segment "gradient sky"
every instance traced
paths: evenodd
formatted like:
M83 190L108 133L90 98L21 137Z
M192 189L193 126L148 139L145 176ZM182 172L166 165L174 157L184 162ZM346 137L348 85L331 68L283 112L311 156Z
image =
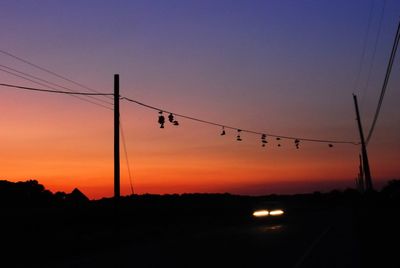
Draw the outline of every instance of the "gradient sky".
M369 130L379 96L400 14L400 2L395 0L379 1L356 0L330 1L99 1L25 1L1 0L0 6L1 44L0 48L102 92L113 92L113 74L120 73L121 95L171 111L245 129L290 136L339 140L358 140L352 93L358 94L365 131ZM168 126L162 130L157 126L157 112L134 104L122 102L121 115L133 178L133 187L136 193L226 192L240 194L299 193L353 186L358 170L358 146L340 145L330 148L325 144L302 142L298 151L291 141L283 141L280 148L272 139L266 148L261 148L259 136L244 133L242 142L235 141L236 133L228 131L226 136L220 137L220 128L178 118L180 127ZM52 191L70 191L76 186L93 199L113 195L113 111L71 97L0 88L0 119L2 123L0 156L1 170L0 178L12 181L36 179ZM398 105L400 98L400 63L397 55L375 133L368 147L372 174L375 183L381 186L386 180L400 177L400 111ZM79 91L86 90L0 53L0 64L37 76ZM0 82L28 86L43 87L0 71ZM131 193L124 154L121 150L122 167L121 190L123 195ZM383 15L375 56L373 51L383 9Z

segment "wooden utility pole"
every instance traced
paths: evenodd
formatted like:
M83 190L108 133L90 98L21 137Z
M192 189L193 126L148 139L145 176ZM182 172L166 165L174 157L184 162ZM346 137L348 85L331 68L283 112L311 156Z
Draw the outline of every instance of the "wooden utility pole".
M120 132L119 125L120 127L119 100L120 102L119 85L119 75L115 73L114 78L114 199L117 201L120 197L120 141L119 143Z
M353 96L358 125L359 132L361 141L361 148L362 162L363 170L365 181L364 187L367 192L373 190L372 180L370 170L367 152L364 136L360 117L358 105L357 98L355 94L353 94Z

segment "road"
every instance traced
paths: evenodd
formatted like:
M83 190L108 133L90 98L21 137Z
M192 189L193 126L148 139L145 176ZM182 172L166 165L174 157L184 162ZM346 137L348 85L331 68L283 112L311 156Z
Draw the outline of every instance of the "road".
M0 223L2 234L1 267L31 268L128 267L281 267L293 268L334 267L338 268L349 267L355 268L362 267L400 267L397 244L400 239L400 230L399 203L394 200L380 197L365 198L357 195L342 195L334 193L329 195L317 195L279 197L279 201L284 203L285 216L279 220L258 221L253 218L248 205L260 199L225 195L153 196L145 196L126 200L117 214L112 202L94 203L79 207L35 208L18 208L2 209L3 219ZM278 199L273 196L269 199Z
M193 226L189 229L171 228L166 232L152 234L151 238L141 238L135 241L130 241L117 249L69 260L61 264L52 262L51 267L189 267L288 267L292 268L309 267L361 267L361 254L359 245L355 235L351 209L337 208L327 211L320 210L310 211L303 211L299 214L287 216L286 221L268 222L257 222L231 226L219 226L215 228L202 228L202 226Z

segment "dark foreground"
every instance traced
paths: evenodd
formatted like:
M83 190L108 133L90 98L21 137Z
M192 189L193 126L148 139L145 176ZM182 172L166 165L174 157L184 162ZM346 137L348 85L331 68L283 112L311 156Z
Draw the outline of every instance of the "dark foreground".
M399 200L379 193L366 196L353 191L322 194L283 196L249 197L226 195L137 196L121 199L117 215L112 199L79 203L59 204L47 207L29 206L7 206L3 204L1 208L1 267L400 267L398 255L400 237ZM258 221L251 217L251 210L253 205L266 200L280 201L287 213L281 220Z

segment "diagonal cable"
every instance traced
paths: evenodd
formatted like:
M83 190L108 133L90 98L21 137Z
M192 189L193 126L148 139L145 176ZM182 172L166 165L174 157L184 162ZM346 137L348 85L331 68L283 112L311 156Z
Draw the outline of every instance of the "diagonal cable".
M367 136L366 143L368 145L373 133L376 126L377 119L378 119L383 101L384 96L386 91L392 68L400 38L400 22L399 22L391 53L386 72L385 78L382 87L381 92L376 110L371 127Z
M253 130L249 130L231 126L224 124L209 121L189 116L169 111L146 104L130 98L125 97L121 97L122 100L125 100L130 102L135 103L141 106L151 109L168 113L171 113L179 117L202 123L221 127L225 129L229 129L234 130L241 132L245 132L258 135L266 135L271 137L287 139L294 140L299 140L311 142L329 143L344 144L349 144L358 145L358 142L350 141L332 140L318 139L290 136L280 135L263 132Z

